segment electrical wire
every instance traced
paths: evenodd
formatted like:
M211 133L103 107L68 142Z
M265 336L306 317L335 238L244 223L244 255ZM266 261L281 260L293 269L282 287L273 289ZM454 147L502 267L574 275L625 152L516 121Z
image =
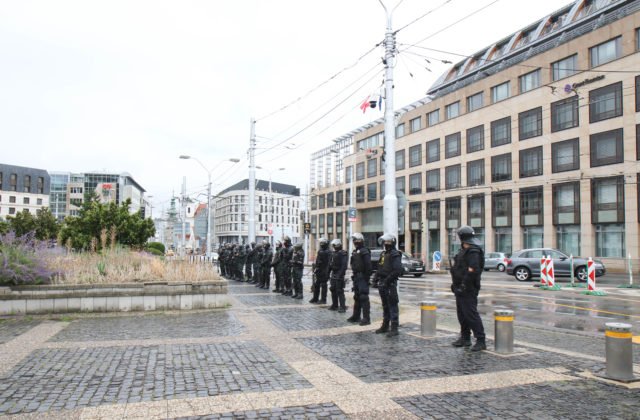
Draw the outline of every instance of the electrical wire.
M422 15L416 18L410 22L401 27L393 32L396 34L401 31L405 29L411 25L415 23L434 12L438 10L444 6L452 1L453 0L446 0L438 6L428 11Z

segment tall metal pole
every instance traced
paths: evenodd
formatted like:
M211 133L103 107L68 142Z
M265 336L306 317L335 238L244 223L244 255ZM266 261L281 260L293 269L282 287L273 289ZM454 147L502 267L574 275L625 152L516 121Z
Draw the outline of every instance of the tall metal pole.
M304 204L305 210L304 215L304 219L303 223L307 223L310 219L309 214L309 208L308 204L309 196L309 186L307 183L306 190L306 194L303 196L305 197ZM305 258L304 263L307 264L309 263L309 235L303 228L304 240L304 244Z
M182 217L182 229L181 242L183 255L186 255L186 176L183 176L183 181L181 193Z
M255 159L254 155L256 142L255 135L255 118L250 118L250 137L249 160L249 194L248 213L249 211L248 220L248 243L255 242L256 238L255 227Z
M210 255L211 249L211 172L208 172L208 178L207 201L207 226L206 253L206 257L210 259L211 253Z
M379 0L386 13L387 21L387 25L384 43L385 45L385 100L384 127L385 174L385 195L383 201L383 228L385 234L391 234L398 238L398 202L396 194L395 181L396 174L395 159L395 116L393 104L393 73L395 49L395 34L392 29L392 16L393 10L389 11L381 0Z
M356 208L355 197L355 181L354 183L355 175L355 161L351 168L350 196L349 200L350 204L350 207ZM353 229L354 222L349 220L349 234L348 243L349 255L351 255L353 251L353 244L352 237L354 233L354 227Z
M270 204L269 213L268 213L270 217L270 227L271 233L269 233L269 242L271 247L273 247L273 243L274 215L274 202L272 190L272 183L271 172L269 172L269 196Z

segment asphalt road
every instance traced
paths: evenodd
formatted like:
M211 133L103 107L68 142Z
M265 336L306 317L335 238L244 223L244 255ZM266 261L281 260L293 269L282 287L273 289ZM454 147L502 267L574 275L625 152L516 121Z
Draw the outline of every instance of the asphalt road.
M632 324L634 336L640 334L640 289L617 288L629 282L628 276L610 274L597 279L598 289L605 292L607 296L590 296L582 293L587 290L583 287L570 288L570 279L559 279L558 283L563 289L559 291L551 291L541 290L538 286L539 279L529 282L517 282L513 276L494 271L482 273L482 288L479 298L479 310L485 320L491 320L495 309L511 309L515 311L516 320L523 323L570 330L597 333L603 332L607 322L623 322ZM435 300L440 308L455 310L455 302L450 289L450 277L447 271L436 274L429 273L420 278L404 277L399 281L400 300L406 303L413 302L417 304L424 300ZM640 342L639 337L634 337L635 342ZM634 280L636 285L640 278Z

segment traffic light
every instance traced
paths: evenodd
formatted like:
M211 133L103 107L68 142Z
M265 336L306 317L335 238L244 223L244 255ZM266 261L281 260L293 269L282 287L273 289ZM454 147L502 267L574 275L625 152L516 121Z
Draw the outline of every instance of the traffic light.
M311 231L311 224L309 223L304 223L304 232L305 234L309 234Z

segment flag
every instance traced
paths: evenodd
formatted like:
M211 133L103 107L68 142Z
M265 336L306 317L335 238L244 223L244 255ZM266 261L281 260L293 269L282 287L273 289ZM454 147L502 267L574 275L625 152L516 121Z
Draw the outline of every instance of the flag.
M364 114L366 112L367 108L371 107L370 106L369 97L371 96L367 96L360 106L360 108Z

